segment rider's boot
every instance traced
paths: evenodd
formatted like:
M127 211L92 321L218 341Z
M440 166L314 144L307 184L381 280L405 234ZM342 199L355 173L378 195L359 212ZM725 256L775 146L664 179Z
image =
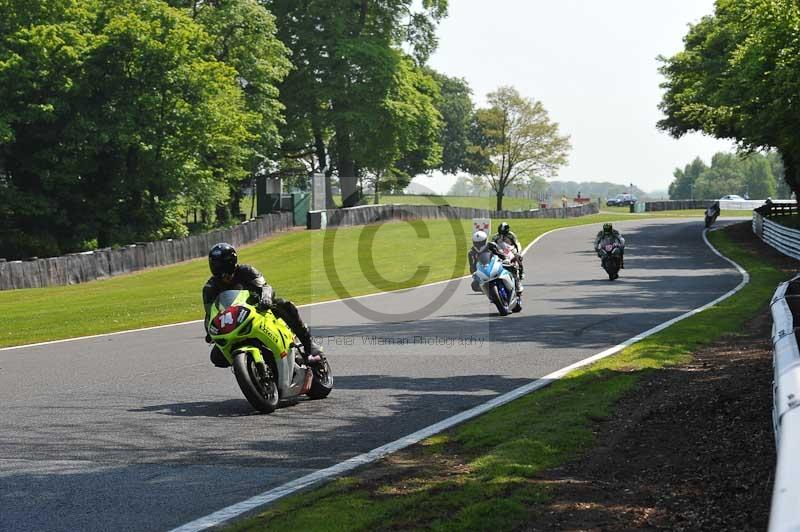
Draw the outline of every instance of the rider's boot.
M306 362L310 364L313 364L321 362L322 356L322 348L312 340L310 333L307 327L303 327L301 331L300 330L298 336L303 346L303 350Z
M620 269L625 269L624 264L624 255L622 255L620 259L620 263L621 263Z
M523 286L519 277L518 275L515 279L516 290L518 295L522 294L524 290L524 286Z

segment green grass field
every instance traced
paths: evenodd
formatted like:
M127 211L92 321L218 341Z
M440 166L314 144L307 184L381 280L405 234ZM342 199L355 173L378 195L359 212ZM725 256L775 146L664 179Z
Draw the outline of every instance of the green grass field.
M599 210L603 213L611 213L632 216L670 217L705 217L705 209L672 210L668 211L662 211L643 213L629 213L629 207L604 206ZM721 210L720 217L752 217L752 210Z
M752 280L742 291L718 305L677 324L587 368L577 370L543 390L531 394L443 434L428 439L397 461L385 461L363 474L342 478L321 488L285 499L257 516L232 525L229 532L299 529L304 531L426 529L439 531L523 529L537 503L548 499L548 492L530 480L542 471L565 463L593 444L592 423L610 416L618 399L649 372L688 361L698 347L725 334L736 334L744 323L767 304L776 287L787 275L733 244L723 232L711 232L710 238L716 247L750 271Z
M432 204L437 205L448 205L458 207L477 208L495 210L496 206L496 197L450 196L424 195L382 195L378 198L381 204L426 205ZM539 201L521 198L504 197L503 204L503 210L527 210L539 208ZM341 196L335 195L334 201L337 206L341 206ZM373 204L371 196L368 204Z
M446 204L457 207L477 208L494 210L496 207L496 197L440 196L402 195L395 196L387 195L380 198L381 203L386 204L424 205L431 204ZM539 201L535 200L520 198L505 197L503 200L503 209L508 210L527 210L539 208Z
M393 223L328 231L299 231L278 235L240 250L240 262L252 264L263 271L280 296L301 304L411 287L467 274L466 250L470 240L471 223L468 219L452 223L445 220L427 220L410 223ZM77 285L0 292L0 314L4 316L0 336L0 347L103 333L187 321L202 318L201 288L209 276L206 260L198 260ZM564 219L514 220L513 229L524 243L553 228L585 224L597 224L619 218L612 215L597 215L582 218ZM327 259L324 252L326 237L332 251ZM342 286L333 286L334 272L338 275Z

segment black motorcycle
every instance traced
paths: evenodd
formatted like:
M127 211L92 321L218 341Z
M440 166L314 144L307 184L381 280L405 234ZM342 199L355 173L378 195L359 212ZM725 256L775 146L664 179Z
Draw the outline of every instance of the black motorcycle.
M612 281L619 277L618 273L622 264L622 248L617 242L601 245L599 251L602 266Z
M710 228L716 220L719 215L719 209L712 205L706 210L705 215L705 227Z

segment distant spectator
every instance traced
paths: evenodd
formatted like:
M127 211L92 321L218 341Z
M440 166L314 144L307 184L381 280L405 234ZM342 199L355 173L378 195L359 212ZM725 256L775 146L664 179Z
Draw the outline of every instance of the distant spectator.
M577 194L577 199L581 199L581 193L579 190Z

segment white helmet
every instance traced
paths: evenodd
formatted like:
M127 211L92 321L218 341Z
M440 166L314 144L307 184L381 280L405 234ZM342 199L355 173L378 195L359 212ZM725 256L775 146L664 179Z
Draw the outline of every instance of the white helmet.
M472 235L473 246L476 251L481 252L485 250L487 246L488 236L484 231L477 231Z

